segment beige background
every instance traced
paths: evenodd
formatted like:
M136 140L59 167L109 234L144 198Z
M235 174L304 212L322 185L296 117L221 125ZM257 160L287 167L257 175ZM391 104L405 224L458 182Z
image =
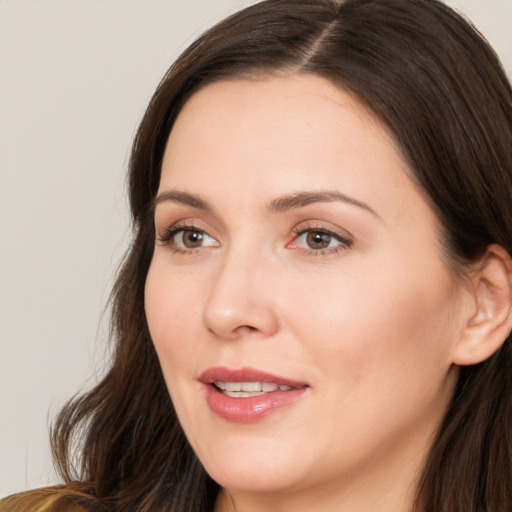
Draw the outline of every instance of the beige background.
M171 62L193 39L212 23L254 0L151 0L0 0L0 439L0 497L16 491L56 483L50 460L47 438L49 420L70 395L94 382L106 357L106 322L100 320L116 267L129 234L125 192L125 170L131 139L151 94ZM512 68L512 0L457 0L449 3L466 13L492 42L511 74Z

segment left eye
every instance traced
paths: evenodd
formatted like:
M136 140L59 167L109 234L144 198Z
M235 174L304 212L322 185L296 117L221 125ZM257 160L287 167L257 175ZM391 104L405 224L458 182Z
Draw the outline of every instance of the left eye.
M216 245L215 239L209 236L206 232L198 230L190 229L180 229L174 233L173 238L173 244L181 248L188 249L193 249L201 247L208 246Z
M306 249L319 251L320 250L345 245L349 245L347 241L338 236L333 233L321 230L314 230L310 229L298 234L296 241L296 245L301 248Z

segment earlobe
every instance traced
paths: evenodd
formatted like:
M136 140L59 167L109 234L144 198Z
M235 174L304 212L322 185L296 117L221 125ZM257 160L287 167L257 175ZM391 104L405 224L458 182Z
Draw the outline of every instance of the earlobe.
M474 300L474 309L468 316L462 336L455 348L453 362L458 365L470 365L477 364L487 359L499 349L510 333L512 326L512 261L510 255L500 246L493 244L488 247L480 262L480 266L471 278L472 286L472 300Z

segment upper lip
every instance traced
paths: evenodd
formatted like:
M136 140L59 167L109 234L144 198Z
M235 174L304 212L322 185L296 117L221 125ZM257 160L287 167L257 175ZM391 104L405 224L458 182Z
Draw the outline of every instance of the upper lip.
M211 384L216 381L229 382L257 382L274 383L278 385L285 385L293 387L306 386L307 382L302 382L286 378L255 369L247 367L237 369L233 369L225 367L212 367L203 372L198 380L206 384Z

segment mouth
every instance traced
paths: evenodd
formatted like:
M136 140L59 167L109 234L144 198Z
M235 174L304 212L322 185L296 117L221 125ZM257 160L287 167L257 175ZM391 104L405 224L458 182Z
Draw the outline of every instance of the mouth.
M207 405L214 414L230 422L250 423L258 421L279 410L295 403L306 394L310 387L307 383L294 381L249 368L234 370L222 367L216 367L208 370L201 375L200 380L203 384Z

